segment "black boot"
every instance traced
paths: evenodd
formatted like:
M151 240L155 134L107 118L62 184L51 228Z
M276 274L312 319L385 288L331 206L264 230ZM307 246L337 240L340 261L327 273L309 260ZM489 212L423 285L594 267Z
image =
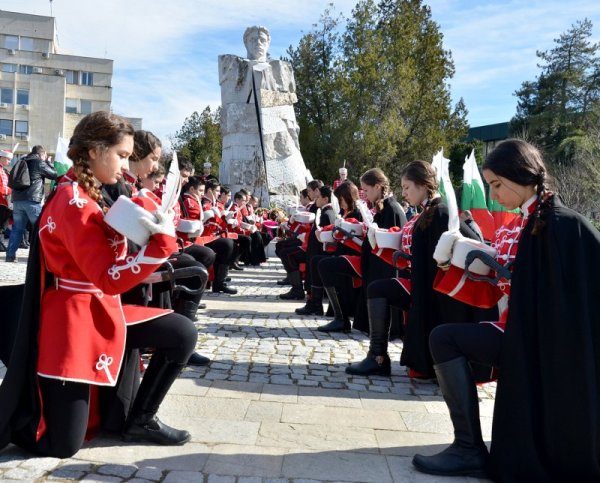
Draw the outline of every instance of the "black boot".
M323 332L350 332L351 328L349 318L343 314L341 305L339 301L335 287L324 287L325 292L326 292L334 312L334 319L330 322L328 324L318 327L317 330Z
M345 372L349 374L358 375L377 375L390 377L391 373L391 362L387 350L390 327L390 314L388 302L387 298L367 298L367 304L370 332L370 348L366 358L359 363L353 364L346 368Z
M282 286L291 285L290 281L287 275L285 278L276 282L277 285Z
M227 277L228 270L228 266L224 264L215 265L214 271L215 275L212 286L212 291L216 293L222 292L228 294L236 294L237 290L229 287L225 282L225 278Z
M488 476L486 471L488 456L488 452L482 438L479 416L479 410L476 386L471 370L466 358L462 357L434 365L438 382L449 410L454 429L455 440L448 448L433 456L414 455L413 464L420 472L434 475L484 477Z
M296 309L295 313L299 315L315 315L322 316L324 312L322 304L323 294L324 289L321 287L311 286L311 293L304 307Z
M191 436L187 431L170 427L160 421L156 415L158 409L169 389L184 368L185 364L169 361L162 353L158 352L153 355L146 370L122 434L124 441L140 441L151 442L163 445L181 445L190 440Z
M300 273L298 270L288 273L288 277L292 286L292 288L286 293L279 295L279 298L286 300L305 300L305 295L304 290L302 286L302 281Z
M188 360L187 365L196 366L205 366L209 364L210 363L210 359L194 351Z
M186 300L180 297L175 301L173 308L175 312L184 316L194 322L198 321L197 316L197 312L199 308L199 303L192 300Z

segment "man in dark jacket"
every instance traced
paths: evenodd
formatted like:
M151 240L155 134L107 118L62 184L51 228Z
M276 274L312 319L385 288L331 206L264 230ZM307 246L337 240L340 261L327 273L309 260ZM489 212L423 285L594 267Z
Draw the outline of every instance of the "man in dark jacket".
M57 174L51 164L47 160L47 154L43 146L35 145L25 159L29 171L30 181L30 186L22 190L13 190L12 194L13 212L13 225L6 254L6 262L16 262L16 252L22 239L28 220L33 226L37 220L42 210L42 203L44 196L44 182L45 178L56 180Z

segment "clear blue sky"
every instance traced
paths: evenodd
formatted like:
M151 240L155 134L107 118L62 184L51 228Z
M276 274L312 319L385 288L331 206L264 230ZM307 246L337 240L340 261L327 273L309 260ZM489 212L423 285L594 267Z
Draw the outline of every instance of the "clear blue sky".
M51 5L57 21L60 48L73 54L96 57L106 57L114 60L113 95L113 110L118 113L144 119L144 128L156 132L166 143L168 134L173 134L193 111L200 111L207 105L217 107L220 103L216 56L227 53L246 55L241 36L247 26L257 24L270 28L272 39L270 55L276 58L284 54L289 45L296 45L303 33L309 31L329 3L334 3L336 11L349 15L356 0L306 0L302 2L275 0L172 0L104 0L100 2L85 0L54 0ZM538 73L536 51L550 49L555 39L576 21L588 17L594 24L594 39L600 41L600 0L531 0L527 1L505 0L428 0L428 4L444 35L444 47L451 51L457 72L450 82L454 101L463 96L469 111L468 119L472 126L507 121L515 113L516 100L513 94L524 80L532 80ZM50 0L1 0L0 9L43 15L50 15Z

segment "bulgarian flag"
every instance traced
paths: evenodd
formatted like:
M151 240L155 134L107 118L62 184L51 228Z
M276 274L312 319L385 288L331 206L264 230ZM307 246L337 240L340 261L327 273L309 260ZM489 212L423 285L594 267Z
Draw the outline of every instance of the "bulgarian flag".
M463 179L461 205L461 210L470 210L474 220L480 228L483 234L485 240L492 240L495 232L496 226L494 218L488 209L483 182L475 159L474 150L472 150L471 154L465 158L465 162L463 165Z
M460 223L458 211L458 207L456 197L449 173L449 166L450 160L443 156L443 148L433 156L432 166L436 172L436 176L439 186L439 191L444 201L448 207L449 221L448 230L458 232L460 227Z

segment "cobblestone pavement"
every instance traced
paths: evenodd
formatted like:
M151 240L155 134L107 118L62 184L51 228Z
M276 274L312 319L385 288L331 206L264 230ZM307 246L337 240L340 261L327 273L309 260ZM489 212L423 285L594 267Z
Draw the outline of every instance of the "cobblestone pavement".
M433 454L452 441L452 428L445 405L435 383L410 380L398 362L402 346L397 342L389 344L393 366L391 378L350 376L343 372L348 363L362 359L368 349L368 337L358 332L328 335L315 330L327 318L296 316L292 310L301 304L279 300L277 295L289 289L275 284L283 275L281 265L271 260L262 266L246 268L243 272L233 272L232 284L240 290L237 296L209 293L205 298L208 308L198 313L198 352L211 357L212 363L206 368L187 368L176 382L158 413L169 424L188 429L192 434L192 442L180 447L164 447L123 443L116 435L104 435L92 440L71 459L33 458L12 445L0 453L0 480L9 481L192 482L222 483L409 482L436 482L441 478L418 474L412 469L411 458L416 453ZM487 441L490 436L495 384L479 387L482 428ZM0 284L13 283L23 280L26 263L8 264L0 260ZM447 478L448 482L475 482L473 478Z

